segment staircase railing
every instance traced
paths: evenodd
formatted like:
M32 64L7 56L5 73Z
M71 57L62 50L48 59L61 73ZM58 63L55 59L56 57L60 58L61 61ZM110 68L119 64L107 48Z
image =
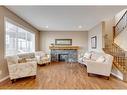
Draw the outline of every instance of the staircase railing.
M113 62L116 67L121 71L123 72L127 72L127 61L126 52L116 44L112 41L110 40L106 37L104 37L105 42L105 46L104 51L109 54L113 56L114 57L114 61Z
M127 11L125 11L125 12L121 18L118 22L114 27L114 38L127 27Z

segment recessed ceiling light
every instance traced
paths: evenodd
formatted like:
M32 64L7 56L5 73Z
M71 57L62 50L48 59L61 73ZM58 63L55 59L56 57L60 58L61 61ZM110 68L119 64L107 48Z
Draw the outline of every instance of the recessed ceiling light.
M48 26L44 26L47 28L48 28Z
M50 26L46 25L41 26L44 28L48 28Z
M78 28L82 28L81 24L80 26L79 24Z

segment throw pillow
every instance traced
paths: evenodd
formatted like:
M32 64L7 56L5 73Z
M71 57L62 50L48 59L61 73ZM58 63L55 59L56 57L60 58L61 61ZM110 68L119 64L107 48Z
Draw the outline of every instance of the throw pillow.
M105 61L105 57L104 56L100 56L96 61L97 62L103 63Z
M86 59L90 59L91 55L91 53L85 53L84 56Z

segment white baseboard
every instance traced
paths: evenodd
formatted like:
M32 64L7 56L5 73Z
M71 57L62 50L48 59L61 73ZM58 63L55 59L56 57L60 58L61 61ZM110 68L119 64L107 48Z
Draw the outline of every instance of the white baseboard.
M10 77L9 76L9 75L5 77L1 79L0 78L0 82L2 82Z
M112 75L120 79L121 80L123 80L123 77L116 74L112 72L111 73Z

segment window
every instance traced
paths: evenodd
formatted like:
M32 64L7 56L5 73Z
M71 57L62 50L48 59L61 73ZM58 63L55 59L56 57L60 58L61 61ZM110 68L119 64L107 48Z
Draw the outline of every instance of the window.
M35 34L22 28L17 25L10 22L11 21L7 21L5 22L6 26L5 24L6 32L6 41L5 39L6 43L6 49L5 53L6 51L6 56L11 55L19 54L19 53L34 52L35 50Z

